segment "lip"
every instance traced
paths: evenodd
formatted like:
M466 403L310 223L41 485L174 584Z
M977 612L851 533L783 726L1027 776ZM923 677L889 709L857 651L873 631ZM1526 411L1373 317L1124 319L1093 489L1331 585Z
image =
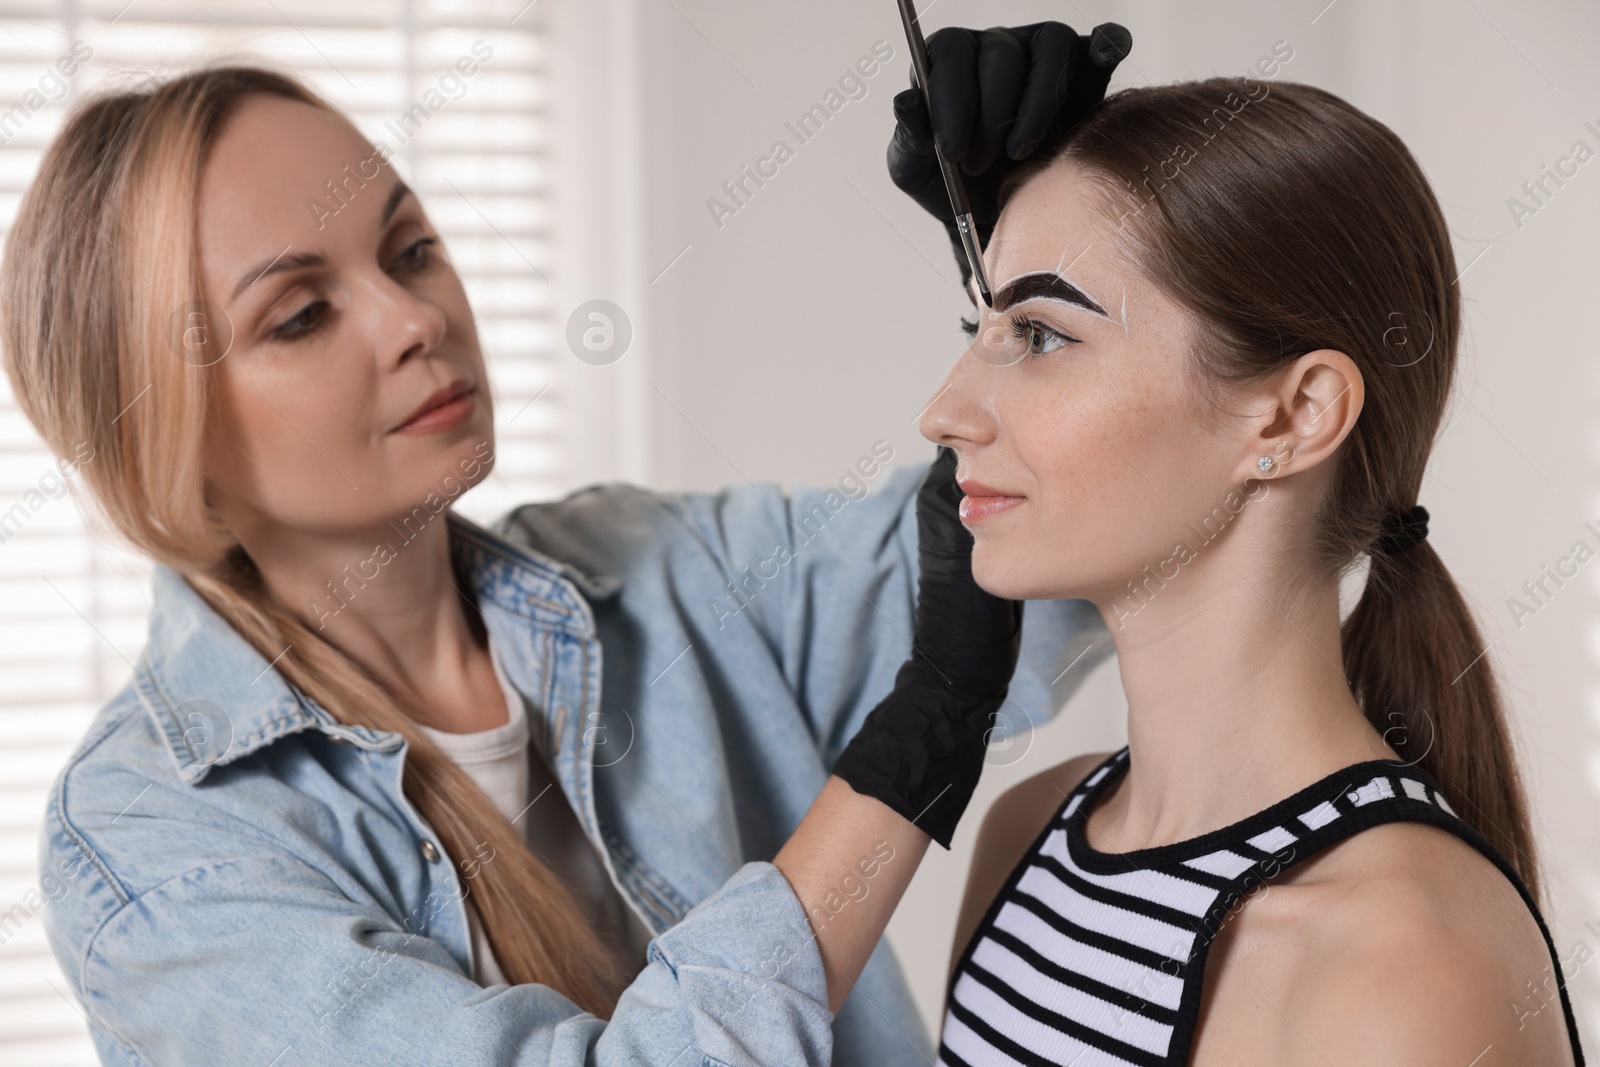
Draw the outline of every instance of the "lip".
M409 434L427 434L450 428L465 419L473 411L475 386L463 379L453 382L437 390L427 398L397 427L391 432Z
M1025 497L1008 493L974 480L966 480L957 482L964 494L959 506L959 516L963 524L971 525L1013 508L1025 502Z

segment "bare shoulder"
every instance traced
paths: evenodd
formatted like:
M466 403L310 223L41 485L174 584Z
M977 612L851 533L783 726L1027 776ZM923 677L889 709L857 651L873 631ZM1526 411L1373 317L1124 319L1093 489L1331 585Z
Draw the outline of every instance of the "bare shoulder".
M1014 852L1010 866L1014 866L1068 796L1095 768L1112 754L1103 752L1077 756L1024 779L1001 794L990 807L980 828L979 848L986 844L1000 856L1007 852Z
M1393 823L1370 828L1302 865L1292 878L1303 909L1315 919L1302 925L1307 937L1284 990L1281 1014L1305 1040L1290 1042L1302 1050L1293 1063L1360 1062L1380 1067L1391 1064L1564 1065L1572 1063L1550 952L1533 917L1514 885L1485 857L1453 834L1422 823Z
M979 831L956 928L951 964L951 970L1002 886L1070 792L1110 753L1098 753L1072 758L1021 781L1001 794L987 810Z

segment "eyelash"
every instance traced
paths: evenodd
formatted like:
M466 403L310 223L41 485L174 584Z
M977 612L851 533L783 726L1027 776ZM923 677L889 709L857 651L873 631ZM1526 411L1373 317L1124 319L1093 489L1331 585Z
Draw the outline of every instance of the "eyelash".
M1019 340L1029 339L1035 330L1066 343L1079 344L1082 340L1067 335L1037 319L1029 317L1013 311L1008 317L1008 323L1013 337ZM978 331L978 321L961 318L960 323L961 328L969 337L976 338ZM1034 353L1030 342L1029 360L1045 353Z
M318 331L327 320L323 317L319 317L298 328L293 325L310 314L324 310L329 306L326 300L319 299L309 303L269 332L268 336L270 340L281 342L294 342L310 336ZM430 235L420 238L407 247L396 259L397 264L421 250L432 248L438 244L438 237ZM420 262L402 268L418 274L434 264L431 256L424 256Z

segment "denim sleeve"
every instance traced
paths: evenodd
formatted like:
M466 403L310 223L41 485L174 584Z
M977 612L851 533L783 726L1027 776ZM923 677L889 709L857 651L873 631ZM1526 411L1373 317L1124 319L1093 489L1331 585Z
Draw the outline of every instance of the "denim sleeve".
M803 486L786 493L774 485L744 485L716 492L665 496L706 540L730 577L724 604L763 632L811 722L827 766L831 766L872 707L891 690L897 670L910 653L917 578L916 490L928 471L924 463L889 468L863 494L845 495L845 486ZM1054 716L1092 667L1114 650L1099 610L1084 600L1036 600L1025 603L1022 649L1008 700L998 716L992 744L1006 743Z
M449 1064L517 1067L752 1067L776 1063L825 1067L832 1057L832 1036L824 973L806 918L784 876L769 863L747 863L723 886L652 943L646 968L625 991L608 1022L586 1013L550 987L534 984L481 987L465 975L443 946L241 824L218 842L219 825L203 815L157 831L191 842L174 865L183 871L133 893L132 886L152 861L145 849L121 859L105 844L122 831L69 824L55 805L42 842L42 862L53 869L63 857L78 857L73 891L47 908L46 928L53 949L87 1014L102 1062L133 1065L304 1064ZM196 867L188 864L206 851L217 857Z

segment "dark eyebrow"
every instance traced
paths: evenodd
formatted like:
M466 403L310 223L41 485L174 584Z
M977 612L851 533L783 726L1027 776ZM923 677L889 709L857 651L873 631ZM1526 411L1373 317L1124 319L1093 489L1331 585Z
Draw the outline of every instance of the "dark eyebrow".
M1031 299L1040 298L1055 300L1081 307L1108 319L1111 318L1103 307L1077 287L1056 273L1048 271L1039 271L1024 275L1011 281L994 293L994 311L1000 312L1015 304Z
M236 299L246 289L265 276L326 265L326 259L321 253L309 252L286 255L289 245L276 256L256 265L242 275L230 298L230 302ZM402 181L397 181L385 201L380 220L380 228L387 225L403 199L412 190Z

